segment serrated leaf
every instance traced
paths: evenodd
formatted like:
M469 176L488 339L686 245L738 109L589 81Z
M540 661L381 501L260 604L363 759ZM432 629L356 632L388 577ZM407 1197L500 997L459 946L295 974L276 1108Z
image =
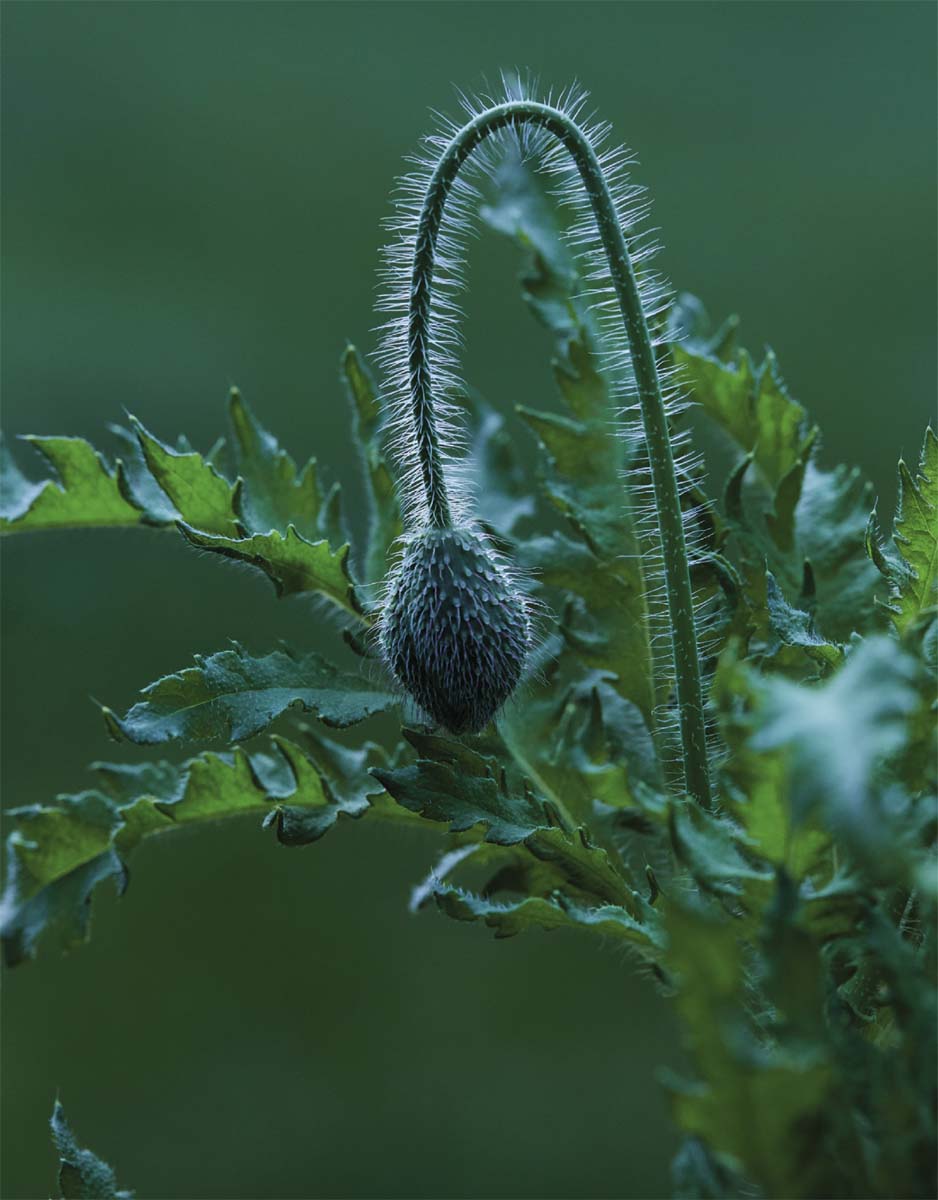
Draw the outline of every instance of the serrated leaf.
M538 684L530 683L520 704L506 707L497 721L498 734L521 774L531 779L539 790L559 808L570 813L574 822L591 823L598 803L620 808L631 800L631 779L660 782L657 760L649 732L638 709L618 693L613 675L556 661L545 667Z
M256 534L241 538L206 533L180 521L177 527L190 545L261 570L271 580L279 597L303 594L320 594L359 623L366 621L349 569L349 548L347 544L334 551L327 541L308 542L290 525L284 535L275 530L266 534Z
M396 702L394 696L360 676L343 673L314 651L296 659L280 649L258 659L237 648L196 659L196 665L158 680L142 691L143 698L121 718L104 709L111 734L144 746L175 740L239 742L255 735L293 705L316 714L327 725L342 728L359 722L375 713L384 711Z
M875 630L879 624L875 617L875 600L878 590L877 574L865 555L866 522L870 506L871 488L856 469L840 466L831 471L822 471L812 460L807 466L795 514L794 550L786 557L777 559L779 580L787 579L789 589L794 592L803 577L805 560L810 562L816 586L814 613L820 634L831 641L847 642L854 631L867 632Z
M623 477L626 462L625 439L609 435L617 415L600 363L599 342L593 318L581 295L575 266L561 236L558 223L531 174L520 162L509 157L498 171L498 201L482 209L483 220L511 238L526 254L522 288L527 304L552 336L554 376L568 412L558 415L518 409L539 438L546 461L544 488L551 501L571 521L576 541L564 535L531 539L519 548L519 559L544 583L580 597L589 614L592 645L581 647L582 658L591 666L614 672L618 691L637 706L651 729L656 703L651 636L640 548L631 523Z
M235 465L240 481L235 493L234 506L240 521L246 531L252 533L285 532L292 525L305 540L315 541L324 536L323 522L325 506L319 485L315 458L311 459L300 473L292 457L280 446L276 438L262 427L237 388L232 388L229 397L229 417L234 436Z
M141 515L121 494L116 473L87 441L79 438L30 436L22 438L41 453L53 470L55 477L36 483L29 481L19 470L4 444L0 446L0 532L32 531L82 527L130 526L140 523Z
M914 476L904 460L900 460L898 470L898 497L893 536L899 559L889 559L880 548L878 536L873 536L871 556L877 567L893 586L890 602L893 623L900 636L921 619L935 611L938 585L938 438L929 425Z
M804 678L827 674L842 664L845 654L844 647L826 639L818 632L813 614L790 603L772 572L750 568L745 579L745 605L748 624L748 647L750 656L759 659L775 673ZM814 598L801 593L799 603L811 605Z
M615 688L640 711L648 728L653 729L656 699L647 607L642 579L636 572L633 560L626 558L600 559L584 540L557 533L549 536L529 538L517 547L517 556L520 564L542 582L578 599L579 603L569 609L570 625L564 632L580 659L591 668L608 671L615 679Z
M790 396L779 373L775 356L769 351L762 364L756 366L745 351L739 351L729 363L679 342L671 344L672 355L695 401L745 452L751 452L755 463L764 476L773 495L786 476L805 456L816 435L816 430L809 428L806 410Z
M368 527L366 544L360 565L365 582L372 585L383 579L387 571L391 548L403 531L399 504L394 483L385 458L382 445L383 416L374 381L364 361L354 346L348 344L342 356L341 371L352 408L352 434L362 454L368 515Z
M183 521L196 529L215 534L237 534L237 514L234 508L235 489L206 458L194 451L181 452L166 445L149 432L136 418L130 419L139 442L146 466Z
M846 643L854 632L873 632L881 623L875 612L880 579L865 550L871 490L856 471L841 466L828 473L809 460L799 475L800 492L793 511L791 540L787 547L778 544L773 538L757 491L746 496L736 512L733 529L735 543L741 548L744 570L752 577L768 566L783 594L793 597L812 619L819 637L827 643ZM810 583L810 591L805 590L806 578Z
M271 798L277 800L276 810L266 818L266 823L275 822L278 841L287 846L305 845L318 840L328 832L341 816L357 819L371 812L400 821L407 816L373 801L378 800L368 770L370 763L387 759L380 748L372 743L356 748L347 748L307 730L305 736L312 753L305 753L295 744L281 737L273 736L272 742L288 770L287 790L282 794L271 792ZM256 777L269 784L269 777L261 773L269 763L261 764L260 756L253 755L252 764Z
M126 1190L118 1190L115 1173L111 1167L91 1151L79 1146L65 1117L61 1103L56 1100L50 1122L53 1141L59 1157L58 1182L62 1200L132 1200L134 1193Z
M526 476L519 463L514 442L503 417L477 398L470 407L474 418L474 433L470 451L471 477L474 482L479 520L501 537L511 537L520 522L534 515L535 505Z
M464 921L482 921L495 932L496 939L508 938L534 928L550 931L567 927L589 929L601 935L626 942L645 950L657 950L656 928L650 923L640 924L625 909L610 905L594 908L582 908L557 894L554 898L530 897L514 902L505 902L481 897L447 885L442 885L432 892L436 904L447 916Z
M6 965L13 966L31 957L40 938L45 935L58 950L68 950L86 940L89 926L91 893L98 884L113 877L121 889L126 879L122 861L112 849L98 855L36 891L34 881L21 865L11 844L15 831L7 839L7 877L0 908L0 924ZM8 819L15 819L15 809L6 814Z
M777 756L783 767L794 830L814 824L832 831L869 878L913 881L923 866L922 830L936 820L934 797L927 783L917 802L904 798L900 788L885 789L881 780L886 769L901 773L905 755L934 745L934 719L920 746L908 747L920 715L932 705L934 692L920 666L883 636L866 640L851 651L843 668L820 686L808 686L777 677L749 678L755 701L750 714L748 747L755 756ZM925 772L917 768L921 789Z
M828 1178L827 1158L816 1154L818 1114L828 1110L834 1081L830 1063L819 1054L778 1047L772 1055L764 1052L753 1034L745 1008L745 948L732 921L695 906L668 904L665 923L669 943L664 962L679 983L676 1004L681 1015L687 1041L701 1076L701 1083L670 1083L675 1116L682 1129L741 1164L744 1174L771 1196L806 1197L831 1194L823 1187Z
M161 527L172 525L179 517L179 513L151 473L144 457L140 441L134 433L113 422L106 427L116 439L120 448L120 457L116 464L116 476L121 495L140 512L142 521L146 524Z
M486 840L505 845L516 844L539 828L548 828L551 821L542 802L529 791L516 791L510 788L507 778L499 774L495 761L478 753L465 743L407 728L403 733L418 754L416 763L395 769L377 769L372 773L397 803L431 821L448 823L450 832L463 832L477 825L484 827Z
M10 810L10 816L15 819L15 836L11 836L8 845L18 863L39 887L65 875L108 849L120 824L113 805L107 797L96 791L86 791L73 796L61 797L52 809L37 805Z
M742 894L748 881L765 881L772 876L766 868L755 865L744 854L745 838L741 831L725 818L703 810L692 800L671 799L669 820L672 842L677 858L686 866L700 886L706 891L725 896Z
M372 773L398 804L428 820L447 824L452 834L478 829L485 842L503 846L521 845L539 862L554 867L560 880L583 896L622 906L636 915L639 902L625 877L605 849L594 843L585 827L568 827L566 813L559 811L555 804L535 794L523 778L517 782L494 760L465 744L411 729L404 734L419 754L416 763L395 769L375 769Z
M759 367L742 350L724 362L699 342L672 342L671 351L691 389L695 401L727 437L746 453L728 478L724 493L725 508L736 543L750 572L767 565L787 595L797 595L808 562L814 584L811 611L823 640L846 642L854 631L867 632L877 627L874 604L878 578L865 553L866 528L870 505L870 489L857 472L840 466L831 471L820 470L816 461L817 427L810 425L804 408L788 394L771 351Z
M52 803L7 811L9 871L0 909L0 923L7 963L12 966L34 955L40 938L66 950L87 939L93 889L103 880L114 877L120 886L126 885L125 859L144 838L186 825L251 814L275 826L279 841L292 847L320 839L342 816L356 819L368 814L400 823L412 819L396 806L382 803L367 768L388 761L384 752L370 742L354 750L309 733L309 752L281 737L272 739L270 751L248 755L240 746L231 753L206 752L182 764L96 764L93 769L99 787L74 796L59 796Z
M700 1138L691 1136L685 1139L671 1164L672 1200L745 1200L752 1192L752 1187L740 1177L731 1160L714 1154Z

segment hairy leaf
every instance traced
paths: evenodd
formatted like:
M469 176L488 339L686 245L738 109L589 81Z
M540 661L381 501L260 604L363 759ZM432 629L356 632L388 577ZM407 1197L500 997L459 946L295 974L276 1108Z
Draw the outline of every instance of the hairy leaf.
M261 570L272 582L280 597L307 593L321 595L358 623L365 620L348 565L349 549L346 544L334 551L327 541L308 542L290 525L284 535L275 530L267 534L256 534L242 538L207 534L182 522L178 522L180 531L190 545Z
M517 791L511 788L507 778L493 759L480 754L461 741L405 729L405 736L419 754L416 763L395 769L376 769L375 776L397 803L429 820L448 823L451 832L463 832L478 824L486 829L486 840L507 845L519 842L539 828L549 828L552 820L543 802L527 789Z
M50 1122L53 1141L59 1158L58 1184L63 1200L132 1200L133 1191L118 1190L114 1170L90 1150L79 1147L65 1116L61 1103L56 1100Z
M390 693L360 677L343 673L313 651L297 659L281 649L257 659L237 647L196 660L196 665L160 679L143 690L143 698L121 718L105 708L108 727L115 737L147 746L172 740L237 742L253 737L294 704L316 714L327 726L347 727L391 706L396 701Z
M522 845L526 853L555 872L559 881L579 896L624 907L635 916L638 911L638 899L620 865L604 848L595 844L584 826L573 827L566 812L534 793L526 779L498 768L497 761L460 742L407 729L404 734L419 754L416 763L395 769L378 768L372 772L397 803L427 820L448 823L451 834L478 830L487 842L502 846Z
M488 899L448 886L441 886L432 893L439 909L449 916L464 921L482 921L495 932L496 938L508 938L535 927L548 931L566 927L583 927L616 940L623 940L645 950L657 949L656 929L653 925L636 921L624 908L608 905L597 908L582 908L565 899L561 893L556 893L553 898L531 897L515 902L507 902Z
M92 890L101 881L115 876L121 888L126 885L126 858L143 838L187 825L233 816L254 815L275 828L279 842L293 847L320 839L342 816L358 818L368 813L400 823L411 818L396 806L383 803L368 773L369 766L388 762L386 754L372 743L353 749L306 731L307 749L279 736L272 739L270 751L249 754L238 746L232 753L204 753L178 766L167 764L95 764L96 788L76 795L59 796L51 803L8 810L8 873L0 913L5 956L11 965L33 956L40 937L53 938L61 949L72 947L87 938Z

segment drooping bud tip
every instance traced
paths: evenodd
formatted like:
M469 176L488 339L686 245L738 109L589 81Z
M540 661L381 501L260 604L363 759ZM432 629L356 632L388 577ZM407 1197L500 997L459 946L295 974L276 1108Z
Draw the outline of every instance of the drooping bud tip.
M472 529L425 529L409 542L390 584L382 620L381 643L385 660L397 680L431 718L455 734L481 731L510 696L520 679L529 648L530 628L524 597L483 538Z

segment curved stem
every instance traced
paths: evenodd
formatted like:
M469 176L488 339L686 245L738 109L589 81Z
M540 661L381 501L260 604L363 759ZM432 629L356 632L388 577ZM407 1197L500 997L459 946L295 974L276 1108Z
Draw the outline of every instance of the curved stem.
M626 240L620 225L616 206L597 155L585 134L568 115L548 105L526 100L504 102L477 115L456 133L440 157L426 188L415 245L408 329L410 383L414 422L431 520L439 528L449 527L450 513L435 422L428 351L436 245L449 191L462 165L488 136L503 128L531 124L542 127L563 144L576 164L594 215L630 345L648 451L661 538L674 661L686 788L703 807L710 807L711 797L704 728L702 694L689 569L679 496L667 420L655 356Z

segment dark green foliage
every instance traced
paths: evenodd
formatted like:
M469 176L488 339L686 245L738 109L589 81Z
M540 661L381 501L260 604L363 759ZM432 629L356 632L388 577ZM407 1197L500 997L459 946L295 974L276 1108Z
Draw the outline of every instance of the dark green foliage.
M9 963L87 937L92 889L107 878L124 886L127 860L141 839L230 815L250 816L289 846L317 841L342 818L376 818L437 831L446 853L415 892L413 903L509 937L529 929L591 931L628 951L677 1009L690 1064L687 1078L666 1081L684 1140L672 1170L676 1197L925 1197L934 1195L936 904L936 540L938 443L930 430L917 468L900 464L901 499L892 532L883 537L868 490L855 471L819 465L816 430L785 386L771 353L760 365L734 346L735 321L711 333L700 303L682 296L669 315L670 354L692 389L710 477L691 480L704 546L694 577L708 616L704 650L716 804L706 813L673 787L666 726L674 711L670 684L653 671L662 604L645 575L644 543L622 477L642 483L642 465L615 436L596 332L553 222L524 172L509 163L486 219L523 249L523 296L550 338L561 405L501 415L474 401L471 452L486 539L527 570L543 612L541 649L529 649L526 607L476 536L448 549L463 565L470 607L497 626L502 663L480 663L466 625L439 625L434 605L453 606L460 589L440 568L440 542L409 544L382 624L374 593L401 525L383 452L379 401L362 360L349 348L341 363L363 460L368 529L357 551L347 546L335 488L323 492L314 464L299 469L233 393L231 443L199 456L184 441L169 447L141 427L114 431L120 456L108 462L78 439L35 439L55 477L32 484L4 457L2 507L9 532L69 526L146 525L264 571L282 595L315 594L339 620L352 655L335 635L335 666L307 648L225 649L153 684L122 719L107 712L111 732L139 745L183 739L199 743L186 763L96 764L89 789L9 811L3 933ZM402 727L392 715L394 686L372 653L376 626L390 646L399 677L439 723L466 733ZM438 639L439 678L416 680L407 662L415 638ZM514 447L532 432L540 470L532 483ZM78 1154L62 1123L61 1157L72 1165ZM279 721L268 743L238 744ZM482 667L484 695L465 683ZM623 1042L640 1035L623 1021Z
M393 705L393 698L384 688L371 685L359 675L344 674L313 651L300 658L280 649L258 659L238 647L198 659L195 666L159 680L144 690L144 699L134 705L122 719L104 708L108 728L114 737L149 746L172 740L241 742L260 732L288 708L295 705L318 716L327 726L345 728Z
M389 586L381 625L381 641L384 657L397 680L432 720L454 733L481 732L512 693L522 674L529 649L530 631L525 602L518 588L482 537L470 528L425 530L407 543Z

